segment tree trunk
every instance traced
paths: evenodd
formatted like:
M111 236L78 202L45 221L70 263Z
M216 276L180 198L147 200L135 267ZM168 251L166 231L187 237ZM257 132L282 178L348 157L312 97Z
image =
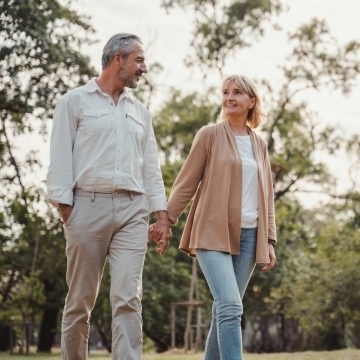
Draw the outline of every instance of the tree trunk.
M4 352L10 349L10 333L12 330L10 326L6 325L5 326L1 325L0 328L0 351L3 352Z
M109 353L111 353L112 349L111 350L112 346L111 335L104 327L100 319L95 319L95 326L98 333L104 346L108 352Z
M44 310L40 329L38 345L37 352L43 352L50 353L53 345L54 345L57 328L57 322L60 309L58 308L50 308Z

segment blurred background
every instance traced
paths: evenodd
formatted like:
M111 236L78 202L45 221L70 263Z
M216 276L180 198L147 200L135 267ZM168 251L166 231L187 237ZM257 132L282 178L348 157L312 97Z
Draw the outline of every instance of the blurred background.
M66 293L65 272L65 241L58 211L46 203L45 180L48 163L49 135L55 104L62 94L99 74L103 45L116 32L130 32L141 36L146 50L147 73L134 93L152 112L165 184L168 192L190 148L195 133L203 126L217 121L220 110L220 83L222 76L235 73L248 75L257 82L269 117L260 132L268 143L274 180L278 237L276 269L264 275L257 267L245 296L244 345L247 352L284 352L360 348L360 160L360 24L357 18L360 6L356 0L305 0L301 1L281 0L131 0L77 0L0 0L0 351L15 350L26 354L30 345L45 353L58 346L61 314ZM151 243L145 263L143 309L145 349L163 352L175 347L202 351L209 324L211 308L211 296L196 262L177 250L186 214L174 230L171 246L164 257L159 257ZM91 319L90 348L111 349L111 312L108 300L109 276L106 268L99 297Z

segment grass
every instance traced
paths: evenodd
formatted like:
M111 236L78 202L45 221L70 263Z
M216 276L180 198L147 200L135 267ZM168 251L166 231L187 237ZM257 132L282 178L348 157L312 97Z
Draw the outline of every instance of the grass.
M352 349L345 349L345 350L317 352L313 351L294 353L261 354L244 354L244 360L360 360L360 350ZM194 353L185 354L182 350L172 350L162 354L144 354L141 360L203 360L203 353L192 354ZM31 359L50 360L60 359L59 351L51 355L40 355L32 353L30 356L18 355L10 355L7 353L0 353L0 360L27 360ZM108 360L112 358L108 353L93 351L90 354L89 359L98 360Z

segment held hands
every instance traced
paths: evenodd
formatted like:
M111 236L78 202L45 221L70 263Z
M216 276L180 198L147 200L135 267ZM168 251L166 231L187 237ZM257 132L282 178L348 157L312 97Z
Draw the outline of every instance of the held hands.
M265 265L262 269L263 272L267 272L271 270L272 270L275 265L276 261L276 257L274 247L271 243L268 244L269 250L269 254L270 262Z
M168 218L166 211L160 211L156 213L157 217L157 221L149 226L148 231L148 241L154 240L159 246L156 250L162 257L169 244L170 239L172 235Z

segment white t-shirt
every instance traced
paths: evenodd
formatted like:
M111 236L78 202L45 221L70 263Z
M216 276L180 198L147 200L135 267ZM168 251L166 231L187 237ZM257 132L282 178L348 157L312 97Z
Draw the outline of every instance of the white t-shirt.
M254 154L251 141L249 136L235 136L238 150L242 161L242 209L241 228L253 228L257 227L258 211L258 166Z

